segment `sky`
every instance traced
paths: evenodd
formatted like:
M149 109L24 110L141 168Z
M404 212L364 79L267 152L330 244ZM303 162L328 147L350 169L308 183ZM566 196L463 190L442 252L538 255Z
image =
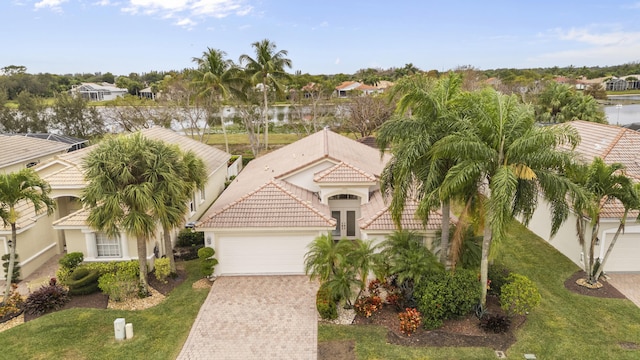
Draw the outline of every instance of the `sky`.
M278 50L286 50L294 71L312 74L352 74L360 69L401 67L409 63L422 70L443 71L469 65L479 69L619 65L640 60L640 0L537 0L450 0L446 1L358 0L0 0L0 68L10 65L26 66L28 74L45 73L61 74L110 72L116 75L176 70L195 67L193 58L201 56L209 48L223 50L235 63L243 53L253 57L253 43L266 39L275 43Z

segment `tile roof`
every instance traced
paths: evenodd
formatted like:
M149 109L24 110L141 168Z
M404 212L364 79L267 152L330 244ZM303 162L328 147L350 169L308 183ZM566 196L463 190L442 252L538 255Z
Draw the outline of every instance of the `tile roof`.
M70 147L66 144L55 141L22 136L9 136L0 134L0 168L6 167L40 157L45 157L52 156L57 153L65 152Z
M90 209L84 208L70 214L53 222L53 228L68 227L78 227L87 226L86 221L90 213Z
M374 230L393 231L398 229L393 220L389 206L385 204L382 194L379 191L374 193L369 203L362 207L362 216L359 220L361 229L368 230ZM426 225L415 215L418 207L417 202L411 201L406 204L401 217L401 223L402 229L415 231L426 230L440 230L442 222L442 215L441 211L431 211ZM452 225L456 220L452 215L451 220Z
M16 209L19 216L16 222L16 228L18 231L25 228L35 224L38 216L46 213L46 209L42 209L37 214L31 202L22 201L17 204ZM4 222L0 221L0 233L11 233L11 225L4 225Z
M376 177L361 170L349 164L342 162L332 167L317 173L314 178L314 181L318 183L370 183L376 181Z
M271 180L254 191L227 205L220 210L206 217L198 226L203 227L226 228L237 228L268 227L273 228L318 227L335 228L335 220L328 215L329 211L327 205L322 205L314 194L304 189L276 180Z

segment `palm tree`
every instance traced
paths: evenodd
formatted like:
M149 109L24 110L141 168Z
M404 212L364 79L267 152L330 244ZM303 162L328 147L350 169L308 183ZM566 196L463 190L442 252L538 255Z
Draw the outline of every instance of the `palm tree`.
M288 77L283 68L292 68L292 61L285 57L289 54L287 50L281 50L276 52L276 44L267 39L261 41L252 43L255 53L255 58L245 54L241 55L238 62L243 66L253 85L261 84L261 90L263 94L263 111L265 131L264 130L265 142L265 151L268 147L268 98L267 94L269 87L273 87L277 93L282 93L282 87L278 80L279 78Z
M171 198L183 199L188 187L182 179L184 167L179 162L183 157L177 147L169 146L162 142L145 138L140 132L130 136L110 138L103 142L87 156L84 162L85 174L88 184L83 191L83 202L91 209L87 221L90 226L111 236L118 237L121 230L136 237L140 272L140 283L143 293L148 293L147 270L147 242L154 232L158 221L164 226L174 222L184 207Z
M350 241L346 240L334 241L331 234L323 234L315 239L309 247L309 251L305 255L305 274L310 275L311 279L318 278L324 283L336 275L338 267L342 264L346 263L346 257L349 251L352 247Z
M488 277L488 262L492 241L501 241L505 238L508 225L518 215L526 225L531 218L536 207L539 192L550 203L552 230L554 234L568 215L566 196L577 196L581 194L579 187L564 176L565 168L573 162L573 152L559 148L563 143L575 147L579 139L575 131L565 126L537 127L530 107L520 103L515 95L505 96L489 88L464 97L466 128L445 137L432 146L434 159L455 159L455 164L445 176L441 188L444 198L466 192L472 186L485 198L483 239L482 244L481 271L482 307L486 304L486 285Z
M3 306L10 295L13 272L15 264L17 241L17 232L16 223L21 215L17 208L19 204L26 202L33 207L34 212L37 214L44 209L48 215L52 214L55 209L55 201L49 197L51 189L48 183L40 178L38 174L31 169L23 169L19 171L11 173L0 173L0 217L5 225L10 225L11 229L11 239L8 243L9 253L9 260L6 283L2 304Z
M450 197L443 197L438 188L447 171L453 164L451 160L443 158L435 160L431 155L431 147L437 141L454 131L457 118L457 106L461 91L462 77L458 74L451 73L446 77L436 81L424 75L417 75L401 79L392 89L391 97L400 96L396 111L399 116L383 124L378 132L378 143L381 149L390 147L394 156L385 168L382 177L382 191L391 191L392 197L390 207L394 220L398 226L405 204L415 196L420 203L417 214L427 223L430 211L442 207L442 220L440 261L447 266L449 251Z
M590 284L595 284L604 267L606 261L619 235L623 231L629 211L640 207L638 195L631 179L624 174L624 165L617 163L607 165L601 158L597 157L588 165L579 165L572 167L568 173L571 180L583 187L588 192L587 202L582 199L576 199L573 204L574 211L578 214L577 224L578 239L583 248L584 254L588 254L588 259L585 263L585 270ZM624 208L624 213L620 220L620 224L603 260L597 269L593 267L596 265L594 252L600 225L600 216L604 207L615 202L620 202ZM586 239L587 222L590 222L591 230L590 238Z
M237 68L233 61L225 58L227 54L225 52L218 49L207 48L200 58L195 57L191 60L196 63L198 67L194 72L196 77L194 83L199 90L198 96L208 99L211 112L212 108L219 109L221 101L227 99L232 95L240 96L241 94L234 85L239 85L240 81ZM223 116L221 116L221 124L225 141L225 147L227 152L229 152L228 140Z
M374 263L376 247L371 240L365 241L358 239L352 240L353 249L348 252L347 256L349 265L353 266L353 267L358 274L360 281L360 287L357 298L359 298L366 287L369 274L373 269L375 265Z

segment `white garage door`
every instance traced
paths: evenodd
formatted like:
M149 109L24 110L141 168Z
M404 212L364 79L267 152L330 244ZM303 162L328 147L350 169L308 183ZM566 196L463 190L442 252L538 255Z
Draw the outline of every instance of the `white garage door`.
M216 267L216 275L246 275L279 274L304 274L304 256L308 250L307 245L313 241L313 237L305 235L297 236L261 236L251 237L229 236L219 238L217 242L216 256L220 263Z
M605 271L614 272L640 272L640 233L628 233L620 235L605 266ZM609 234L607 237L607 246L609 245L613 235Z

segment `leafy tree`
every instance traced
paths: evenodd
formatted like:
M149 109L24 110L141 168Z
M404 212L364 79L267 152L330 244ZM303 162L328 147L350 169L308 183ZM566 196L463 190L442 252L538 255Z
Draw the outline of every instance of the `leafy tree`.
M602 123L606 123L604 113L600 108L598 103L590 95L576 92L572 86L551 81L547 85L538 96L536 108L536 119L541 122L552 123L561 123L573 120L581 120Z
M571 180L583 187L587 192L587 199L578 198L572 203L578 217L576 224L578 239L583 248L583 253L589 257L585 262L585 270L590 284L596 284L612 249L616 242L619 235L624 229L625 224L629 211L640 208L640 199L631 179L624 174L625 167L621 163L606 164L601 158L597 157L588 165L583 164L572 167L568 173ZM605 257L598 267L594 268L596 264L595 247L600 225L600 215L606 205L619 202L624 206L624 213L620 220L620 224L612 242L609 246ZM591 228L591 233L588 238L586 232L588 228L587 223Z
M47 106L44 99L35 96L27 92L21 92L17 97L20 127L19 132L29 133L48 132L50 121L47 111Z
M385 168L382 177L382 191L391 191L392 197L390 208L395 222L399 225L400 220L405 204L415 197L419 203L418 214L426 224L431 210L442 207L441 251L440 256L442 264L447 264L449 245L450 205L451 197L442 197L440 186L448 170L453 164L451 159L440 158L436 160L432 156L432 147L435 142L453 132L458 118L458 99L461 94L461 76L457 74L449 74L448 76L436 81L425 75L417 75L401 79L392 89L390 96L398 98L396 112L398 116L383 124L378 132L378 143L381 149L390 148L394 156Z
M538 203L538 194L542 195L550 204L552 219L552 233L556 232L568 215L566 196L579 196L580 189L564 176L565 169L573 160L572 152L559 149L560 144L577 145L578 135L568 126L545 127L537 127L530 107L519 103L516 96L503 95L490 88L470 94L463 99L465 111L464 124L466 128L442 138L433 147L434 159L455 159L455 164L447 173L441 186L442 196L446 198L465 191L471 186L476 188L478 193L483 194L485 199L480 285L482 290L481 305L485 306L487 277L491 245L494 240L500 242L505 238L508 225L518 215L525 224L529 222Z
M52 127L61 131L66 135L87 139L103 134L106 130L104 121L96 108L87 106L88 101L80 96L74 97L62 92L57 97L53 106Z
M171 112L169 107L159 106L160 103L152 100L129 95L123 97L119 97L107 103L104 107L102 113L105 119L108 124L117 126L121 130L127 132L133 132L155 126L170 127L173 118L179 118Z
M13 271L15 264L17 241L17 231L16 224L19 218L22 214L18 211L18 206L24 202L29 203L38 215L44 209L48 215L52 214L55 208L55 201L49 197L51 190L49 184L40 178L36 172L31 169L23 169L19 171L11 173L0 173L0 218L4 224L11 226L11 239L8 243L9 253L9 263L7 271L6 287L4 293L2 305L4 305L5 301L10 293Z
M83 202L91 208L87 221L90 226L111 236L118 236L121 230L137 238L141 293L148 294L147 272L147 242L154 232L158 221L164 226L170 226L184 209L184 204L178 204L179 199L184 199L187 183L183 180L185 164L181 161L184 156L177 147L146 138L140 132L127 136L113 137L101 143L87 157L84 163L85 175L89 182L83 193Z
M278 93L282 93L282 87L278 79L289 77L284 69L293 67L290 59L286 58L288 54L288 50L281 50L276 52L276 44L268 39L265 39L258 42L254 42L252 46L255 52L254 58L246 54L240 55L239 62L244 68L245 73L249 76L250 80L253 85L261 84L261 89L263 96L264 137L265 149L269 148L268 147L268 92L271 87Z
M595 84L588 85L584 91L584 94L592 96L594 99L605 100L607 99L607 94L605 89L602 83L595 83Z

